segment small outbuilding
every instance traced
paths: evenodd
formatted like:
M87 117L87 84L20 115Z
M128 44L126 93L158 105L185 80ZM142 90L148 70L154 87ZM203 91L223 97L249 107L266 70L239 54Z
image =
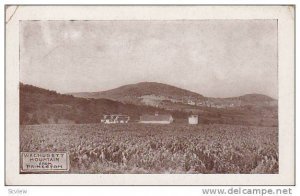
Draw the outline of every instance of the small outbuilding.
M198 115L190 115L188 118L188 123L191 124L198 124Z

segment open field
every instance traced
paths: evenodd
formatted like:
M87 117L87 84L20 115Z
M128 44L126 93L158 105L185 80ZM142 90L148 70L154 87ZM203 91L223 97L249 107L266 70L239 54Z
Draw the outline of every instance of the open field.
M70 125L64 124L28 125L20 126L20 152L61 152L65 151L70 153L70 173L278 173L278 127L262 127L231 125L203 125L191 126L184 124L158 125L148 125L142 124L131 123L122 125L86 124L78 124Z

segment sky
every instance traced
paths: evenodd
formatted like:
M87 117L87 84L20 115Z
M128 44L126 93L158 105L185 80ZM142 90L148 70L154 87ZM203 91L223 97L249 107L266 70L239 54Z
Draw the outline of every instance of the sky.
M259 93L278 98L277 79L277 20L177 20L173 21L20 21L20 81L24 83L29 84L63 93L74 92L94 92L112 89L124 85L142 82L160 82L193 91L209 97L232 97L252 93Z

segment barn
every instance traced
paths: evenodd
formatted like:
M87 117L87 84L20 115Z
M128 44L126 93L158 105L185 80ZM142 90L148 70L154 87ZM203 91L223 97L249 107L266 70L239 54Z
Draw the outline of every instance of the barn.
M101 122L107 124L125 123L129 123L128 122L130 119L131 118L127 115L114 114L112 115L103 115L103 119L101 119Z
M198 124L198 115L190 115L188 118L188 123L191 124Z
M156 113L155 115L151 115L147 114L140 116L140 121L139 121L140 123L157 124L169 124L173 122L174 120L172 116L173 115L165 114L158 114Z

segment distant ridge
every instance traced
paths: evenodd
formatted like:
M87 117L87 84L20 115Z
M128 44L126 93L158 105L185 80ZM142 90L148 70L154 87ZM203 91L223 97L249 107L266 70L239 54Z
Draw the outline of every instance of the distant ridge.
M240 96L236 97L224 98L220 98L206 97L198 93L187 90L173 86L161 83L153 82L140 82L140 83L124 85L110 90L95 92L88 92L68 93L76 97L89 98L93 98L97 99L99 98L103 98L120 101L122 102L135 103L140 101L140 97L150 95L159 96L167 98L181 100L184 96L186 99L199 100L241 100L241 101L255 103L253 102L272 101L276 100L266 95L253 93L251 94L247 94Z
M153 87L153 83L143 83L136 89L129 85L118 89L122 96L124 92L130 92L132 97L129 96L130 99L135 98L139 101L135 103L126 103L109 99L103 98L96 99L92 98L80 98L70 95L60 94L54 91L41 88L30 85L20 83L19 93L20 93L20 125L37 124L50 124L89 123L100 123L100 120L104 114L125 114L130 116L131 122L138 121L141 115L158 113L172 115L176 122L187 123L187 117L191 114L199 114L201 123L236 124L248 125L271 126L277 126L278 122L277 109L276 105L263 104L270 101L269 97L258 94L251 94L228 99L206 98L198 94L180 89L178 94L178 88L154 83L159 89L164 89L163 94ZM188 96L189 100L194 94L194 98L199 98L200 102L208 102L209 106L200 106L184 102L174 102L173 97L180 96ZM227 105L241 102L253 101L250 104L231 107L227 109L226 107L220 108L215 105L222 104L227 102ZM142 87L146 88L148 84L150 87L147 92L151 95L143 95L144 91ZM109 95L112 92L106 91ZM114 95L117 96L116 91Z
M252 94L248 94L238 97L242 100L250 102L263 101L273 101L277 100L273 98L266 95L253 93Z
M197 93L166 84L154 82L141 82L139 83L126 85L113 89L105 91L86 93L88 92L82 93L72 93L70 94L77 97L94 98L104 98L120 100L124 99L124 97L127 101L129 97L135 100L138 96L139 97L146 95L153 95L176 98L178 99L184 96L189 97L187 96L198 98L203 100L204 96Z

